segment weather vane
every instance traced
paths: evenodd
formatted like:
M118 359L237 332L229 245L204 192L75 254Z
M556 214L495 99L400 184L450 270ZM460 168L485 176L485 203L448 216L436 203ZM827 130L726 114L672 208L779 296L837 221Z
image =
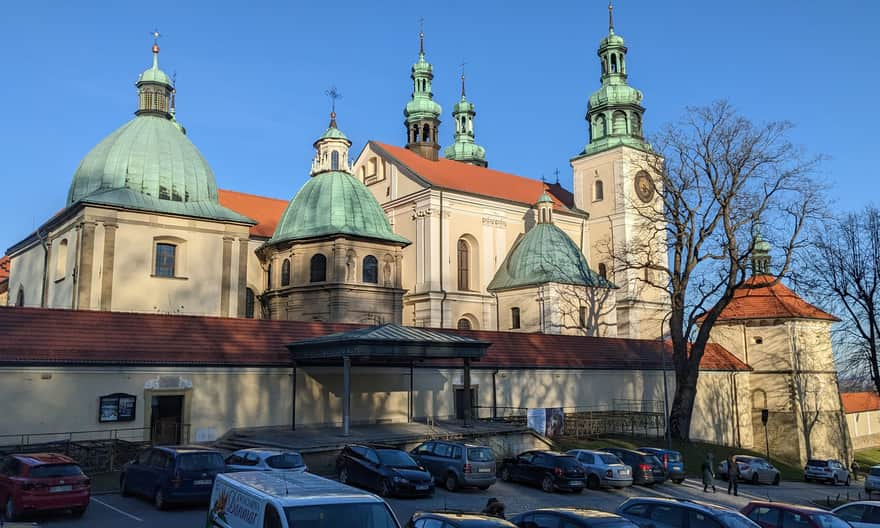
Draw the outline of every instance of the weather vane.
M461 72L461 82L462 86L461 93L462 97L465 97L465 66L468 62L463 62L458 66L460 66Z
M342 99L343 95L339 92L335 86L332 86L330 89L325 91L325 95L329 97L331 101L331 112L335 113L335 105L337 100Z
M424 18L420 17L419 21L420 33L419 31L420 43L420 54L424 54Z
M160 32L156 29L155 29L150 33L154 40L154 44L157 45L158 43L158 39L162 36Z

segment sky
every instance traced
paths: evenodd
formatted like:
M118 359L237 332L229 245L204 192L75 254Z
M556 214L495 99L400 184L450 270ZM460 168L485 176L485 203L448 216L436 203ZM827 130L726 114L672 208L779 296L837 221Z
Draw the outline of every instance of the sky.
M464 62L468 97L476 106L475 132L492 168L536 178L558 179L571 189L570 158L582 150L587 140L584 116L589 95L599 87L598 41L608 33L607 3L603 0L350 1L165 1L50 2L7 2L0 15L4 82L0 83L0 100L6 101L0 120L0 155L5 198L0 207L0 252L19 241L64 206L70 181L81 159L106 136L132 118L137 104L134 81L151 63L152 29L162 32L160 67L177 78L177 116L213 169L219 187L290 200L308 177L314 141L327 126L330 103L324 92L334 85L343 95L337 106L339 127L352 139L354 157L370 139L404 145L403 109L411 93L410 67L417 58L419 26L423 18L427 59L434 65L434 96L443 107L442 145L452 143L451 111L460 94L460 65ZM627 39L629 84L643 91L647 134L680 117L686 107L727 98L742 114L757 122L788 120L796 125L791 138L808 152L828 156L820 171L836 210L854 210L876 200L879 153L875 91L880 82L880 1L737 0L732 2L616 0L614 12L616 33Z

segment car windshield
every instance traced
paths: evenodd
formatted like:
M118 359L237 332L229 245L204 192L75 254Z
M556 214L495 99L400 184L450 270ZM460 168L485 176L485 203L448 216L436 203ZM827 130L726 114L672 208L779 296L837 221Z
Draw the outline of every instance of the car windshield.
M389 449L382 449L376 451L378 455L380 462L385 465L396 467L415 467L419 465L406 453L402 451Z
M467 454L469 461L482 462L489 462L494 460L494 455L493 451L489 448L481 447L475 448L467 448Z
M652 455L642 455L641 459L643 463L645 463L653 465L660 465L660 461L656 456Z
M29 472L29 476L35 478L49 478L75 476L83 474L79 466L75 464L48 464L33 467Z
M811 460L813 459L807 461L807 466L822 467L827 467L828 465L828 461L822 460Z
M275 469L289 469L301 467L304 465L302 456L297 453L285 453L277 455L271 456L266 459L266 465Z
M831 514L822 513L820 514L815 514L811 516L812 520L821 528L851 528L850 524L835 515Z
M201 471L223 469L225 466L222 456L218 453L187 453L180 456L179 465L180 469L186 471Z
M610 454L599 454L601 461L605 464L620 464L622 463L620 459L614 455Z
M560 467L567 468L575 468L582 469L580 464L575 457L571 456L561 456L556 459Z
M727 528L759 528L759 525L743 515L736 512L730 512L728 513L723 513L717 516L717 519Z
M869 474L872 476L880 476L880 467L874 467L876 468L871 468Z
M670 462L680 462L681 460L681 456L679 452L671 451L667 453L669 463Z
M285 514L290 528L333 528L343 526L347 528L399 528L385 503L336 503L331 506L323 505L292 507L285 508Z

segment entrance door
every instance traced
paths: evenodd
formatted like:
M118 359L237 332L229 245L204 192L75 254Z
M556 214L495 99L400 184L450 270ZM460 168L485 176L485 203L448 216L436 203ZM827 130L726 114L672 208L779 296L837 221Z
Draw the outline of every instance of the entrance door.
M455 388L455 399L454 403L455 411L455 415L457 419L464 419L465 401L465 388ZM471 387L470 392L471 404L472 410L477 401L476 396L476 387ZM472 419L478 414L472 411Z
M173 396L153 396L151 404L152 409L151 418L151 422L152 440L154 444L176 445L180 443L183 418L183 400L184 396L179 395Z

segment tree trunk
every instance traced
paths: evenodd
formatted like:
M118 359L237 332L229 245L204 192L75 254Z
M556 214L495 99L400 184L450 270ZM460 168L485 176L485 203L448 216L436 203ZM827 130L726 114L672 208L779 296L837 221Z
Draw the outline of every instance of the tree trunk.
M670 412L670 433L673 438L681 440L689 440L691 420L696 396L696 377L690 375L690 373L685 373L685 375L678 375L677 380L675 393Z

